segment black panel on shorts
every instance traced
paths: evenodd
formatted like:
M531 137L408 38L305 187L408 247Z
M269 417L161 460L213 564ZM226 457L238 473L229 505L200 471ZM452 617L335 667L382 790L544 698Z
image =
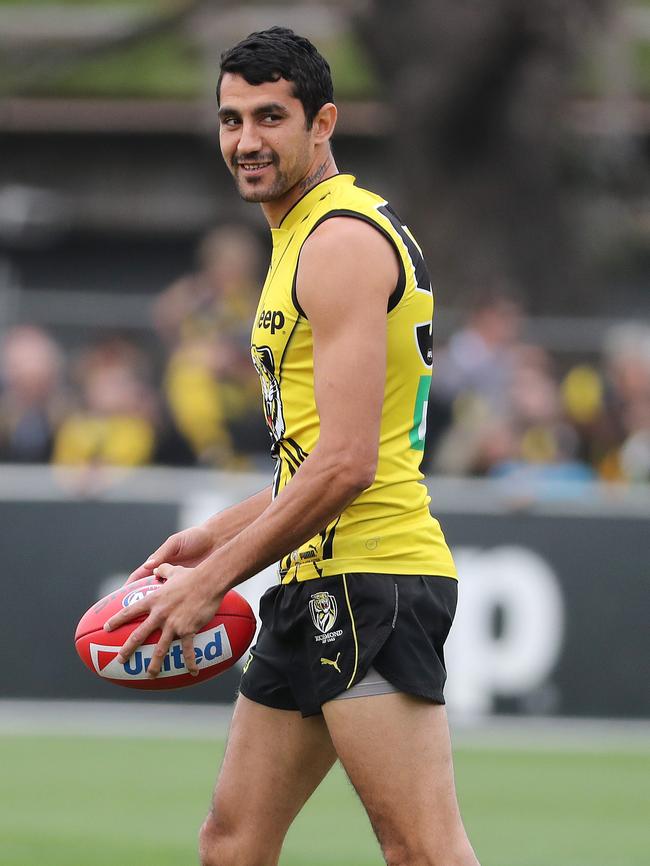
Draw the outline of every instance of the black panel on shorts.
M240 690L243 695L259 703L280 709L299 709L303 716L318 714L323 704L361 680L371 665L400 690L444 704L443 690L446 677L443 647L455 613L458 582L453 578L433 576L354 573L274 586L265 593L260 602L262 629L241 679Z

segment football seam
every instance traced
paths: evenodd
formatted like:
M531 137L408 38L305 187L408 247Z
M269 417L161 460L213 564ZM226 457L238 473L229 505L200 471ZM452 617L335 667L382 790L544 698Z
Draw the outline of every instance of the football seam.
M103 628L98 628L91 629L75 636L74 640L75 644L83 638L89 635L102 632ZM257 623L256 617L245 614L226 614L226 617L244 619L253 623ZM142 617L139 619L130 620L128 624L138 624L145 621L146 617ZM110 632L106 632L106 634L110 634Z
M98 628L88 629L88 630L79 635L75 634L75 644L82 638L90 634L98 632L103 631L103 626ZM139 624L145 621L146 617L141 617L138 619L129 620L129 624ZM110 632L106 632L106 634L110 634Z

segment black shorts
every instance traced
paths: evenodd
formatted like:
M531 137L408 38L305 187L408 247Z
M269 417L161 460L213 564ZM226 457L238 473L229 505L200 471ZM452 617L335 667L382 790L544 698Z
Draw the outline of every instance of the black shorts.
M261 630L241 678L240 693L254 701L277 709L300 710L304 717L320 713L322 705L362 680L371 665L398 690L444 704L443 689L446 678L443 647L452 623L457 603L457 581L450 577L354 573L274 586L264 594L260 603Z

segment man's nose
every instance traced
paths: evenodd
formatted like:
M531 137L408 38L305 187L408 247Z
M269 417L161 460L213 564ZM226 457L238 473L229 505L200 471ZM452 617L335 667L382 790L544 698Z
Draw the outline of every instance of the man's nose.
M250 122L242 124L241 133L237 148L238 154L248 154L259 151L262 145L257 124Z

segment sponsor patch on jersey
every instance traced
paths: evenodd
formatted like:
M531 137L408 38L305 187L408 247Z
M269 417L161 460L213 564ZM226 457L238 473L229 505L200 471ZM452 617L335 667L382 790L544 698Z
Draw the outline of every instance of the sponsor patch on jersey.
M285 324L285 317L282 311L278 310L263 310L261 312L257 322L257 327L266 330L270 330L271 334L275 334L276 330L281 330Z
M301 550L293 551L290 556L292 562L309 561L313 560L318 559L319 555L318 551L315 548L311 547L306 550Z

